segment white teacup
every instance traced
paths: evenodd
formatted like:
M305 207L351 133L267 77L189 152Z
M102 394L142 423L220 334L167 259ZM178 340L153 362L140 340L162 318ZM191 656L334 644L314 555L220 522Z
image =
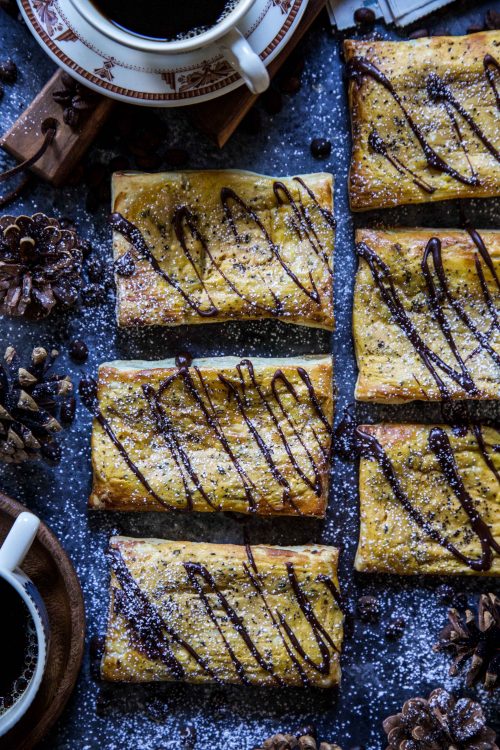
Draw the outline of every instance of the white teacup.
M8 732L20 719L25 713L33 701L40 685L45 670L49 639L49 620L43 601L33 582L19 569L36 535L40 522L38 518L30 513L24 512L19 515L0 549L0 578L12 587L25 604L32 619L35 628L37 645L36 662L28 685L13 704L0 714L0 737ZM9 613L5 611L0 600L1 617L8 617ZM1 648L9 648L9 644L4 643Z
M237 25L256 0L239 0L233 9L211 28L188 38L172 41L155 40L134 34L114 24L101 13L91 0L71 0L74 7L94 28L121 45L148 52L171 54L188 52L216 43L226 58L238 72L252 93L259 94L269 87L269 75L264 64L238 29ZM189 2L189 0L177 0L181 2Z

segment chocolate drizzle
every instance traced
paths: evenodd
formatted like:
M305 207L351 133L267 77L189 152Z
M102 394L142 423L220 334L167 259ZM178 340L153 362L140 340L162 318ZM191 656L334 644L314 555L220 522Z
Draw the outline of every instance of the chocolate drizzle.
M458 172L433 149L426 137L424 130L414 119L408 110L404 101L386 75L372 62L365 57L352 57L347 66L347 75L360 86L364 76L368 76L386 89L401 110L425 157L428 167L446 174L465 185L478 186L481 180L471 167L472 172L470 176ZM470 165L468 154L454 113L458 114L467 124L472 132L491 154L496 161L500 161L500 154L479 125L453 94L442 78L435 73L431 73L427 78L426 87L429 100L438 105L443 104ZM421 181L414 173L389 153L386 145L375 129L369 134L369 144L373 150L388 159L398 172L408 172L416 184L427 192L433 192L434 188ZM494 76L494 69L500 69L498 62L490 54L484 57L484 68L487 79L495 95L498 107L500 99Z
M490 528L478 512L475 501L466 488L460 473L447 432L442 427L436 426L429 429L428 448L434 455L442 475L467 516L472 534L478 538L481 546L481 556L477 558L468 557L426 519L422 512L416 508L408 493L404 490L395 468L386 451L374 435L357 426L352 413L346 412L343 420L336 430L336 446L341 448L340 454L345 458L351 458L355 455L377 462L395 497L411 519L420 527L429 538L450 552L457 559L471 569L478 572L490 571L494 553L500 554L500 544L495 539ZM462 436L470 429L476 440L480 454L488 468L499 482L499 475L490 457L487 453L481 426L476 424L460 430Z
M133 577L121 553L117 548L111 547L108 554L111 566L120 587L113 588L113 604L115 612L126 620L132 646L149 659L164 664L174 679L179 680L185 679L185 670L177 649L185 650L211 679L220 682L220 677L201 654L172 628ZM323 676L328 676L331 668L331 652L339 653L339 649L316 615L310 600L301 587L292 563L286 563L286 576L290 589L290 593L308 624L321 656L319 663L310 655L283 613L274 608L267 597L262 575L258 569L251 547L246 545L247 561L243 563L243 571L251 586L255 589L270 620L303 685L308 687L311 683L304 665ZM228 636L227 627L229 623L243 643L251 658L280 687L287 683L275 669L270 657L263 654L255 642L244 618L244 609L240 613L230 602L207 567L199 562L182 562L190 589L198 596L209 619L220 636L224 648L227 652L240 682L246 685L253 683L249 671L255 672L252 666L237 656ZM340 595L333 580L323 574L316 578L332 596L336 604ZM171 644L177 647L175 654Z
M204 280L204 271L208 261L233 293L253 308L267 315L280 318L284 313L284 304L271 287L268 291L273 300L272 305L258 303L247 296L229 276L211 251L209 242L199 230L196 217L187 206L182 205L175 210L172 222L177 240L197 279L199 286L206 296L208 303L205 307L194 294L187 291L177 279L164 271L154 255L140 229L118 213L113 213L109 220L111 226L131 244L139 258L146 259L157 274L181 295L189 307L202 317L213 317L219 313ZM331 277L333 273L330 263L332 248L324 246L318 234L316 225L311 216L311 211L315 210L319 214L322 223L333 229L335 225L333 214L321 205L312 191L301 178L294 178L311 200L312 208L304 205L300 193L297 199L281 181L273 182L273 190L278 206L288 203L292 210L292 226L299 239L308 241L312 251L321 261ZM274 241L256 212L230 187L222 187L220 194L222 216L227 222L237 244L243 240L239 230L233 206L237 206L249 222L257 227L270 254L270 258L277 262L301 293L321 307L322 299L310 270L308 287L298 278L293 269L283 258L280 247ZM199 259L196 259L190 246L194 240L199 250ZM170 247L164 246L168 253Z
M456 343L451 326L445 314L442 302L446 301L455 314L476 340L480 349L488 355L496 366L500 368L500 354L491 346L488 335L481 332L466 311L462 303L450 290L443 263L441 241L436 237L432 237L428 242L424 251L421 266L421 270L426 284L428 305L432 316L440 328L459 369L454 369L426 344L405 308L393 280L391 270L372 248L363 242L357 244L356 248L358 255L366 261L382 299L390 311L393 320L403 332L410 342L437 385L442 399L446 401L451 400L451 394L439 371L446 375L470 397L479 397L480 393ZM485 278L482 263L486 265L498 286L498 278L491 257L478 231L470 229L469 232L479 252L475 254L475 267L484 298L494 326L498 326L498 317L496 307ZM431 259L437 281L437 286L430 268Z
M268 444L257 421L249 417L247 401L250 389L255 393L277 434L295 475L319 498L325 493L323 475L329 452L328 447L324 445L319 433L331 435L331 427L324 413L308 373L304 368L298 367L296 373L305 386L305 392L292 384L283 370L277 369L272 376L269 396L258 382L252 361L244 359L235 366L241 383L237 386L229 375L220 372L217 378L227 391L228 400L233 400L240 415L271 473L273 478L283 491L283 503L289 505L299 516L302 512L295 502L286 471L279 468L275 455L276 449ZM242 485L249 512L257 512L259 499L256 494L256 487L232 447L221 424L211 391L199 367L192 366L189 355L184 354L176 359L176 370L155 388L149 383L142 383L142 392L157 435L163 439L181 480L186 500L183 510L192 511L194 506L194 492L198 492L211 510L222 510L221 506L213 500L209 489L204 486L204 479L194 468L191 457L168 413L168 402L164 398L172 385L180 380L196 411L194 419L199 416L229 459ZM93 380L94 397L82 399L97 420L130 469L153 499L170 511L177 507L168 503L155 492L144 475L131 459L127 451L100 410L97 399L97 387ZM286 391L298 403L307 404L320 423L315 430L314 424L310 425L313 434L321 449L321 459L317 461L307 445L301 428L295 424L286 408L283 398ZM297 455L298 446L304 451L300 463ZM289 428L290 436L285 433L285 423ZM259 502L267 502L263 496Z
M490 54L486 54L483 60L483 64L486 77L495 97L498 109L500 110L500 92L495 77L495 73L496 71L500 73L500 63Z

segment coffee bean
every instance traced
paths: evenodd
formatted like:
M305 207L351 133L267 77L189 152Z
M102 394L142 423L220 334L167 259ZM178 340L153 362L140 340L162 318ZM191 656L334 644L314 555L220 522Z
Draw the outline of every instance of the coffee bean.
M373 25L376 20L376 16L373 10L369 8L358 8L354 14L354 20L356 24L367 25Z
M401 638L404 632L405 626L406 624L404 618L397 618L392 621L387 627L385 633L386 638L393 640Z
M427 37L429 36L429 32L428 29L424 28L419 28L421 29L417 29L409 34L408 39L417 39Z
M372 624L378 622L380 615L380 605L377 598L373 596L366 595L360 597L358 600L356 609L358 618L363 622Z
M79 239L78 242L78 246L82 252L84 258L88 257L92 252L92 246L90 242L86 240Z
M81 293L82 301L85 306L92 307L96 306L104 302L106 298L106 293L104 287L98 284L94 283L89 283L83 288Z
M80 339L75 339L70 343L69 348L69 352L70 356L75 362L80 363L84 363L88 358L89 353L88 348L84 341Z
M189 158L188 152L185 149L173 147L175 148L170 148L165 151L165 159L167 163L171 166L176 168L184 166L188 162Z
M289 95L293 95L297 93L301 88L301 79L297 76L291 76L283 79L280 83L280 90L284 93Z
M90 257L87 261L85 266L89 280L94 282L102 280L104 274L104 270L103 265L99 258L95 257Z
M310 147L311 153L315 159L324 159L328 157L331 153L332 146L330 141L322 138L316 138L311 141Z
M67 427L71 425L74 419L76 408L76 400L74 397L70 397L62 403L60 410L60 420L63 426Z
M41 454L44 459L51 463L58 463L61 459L62 455L62 451L60 446L54 441L47 443L42 443L41 448Z
M264 108L268 114L272 115L276 114L280 112L283 106L283 100L280 91L274 87L270 87L262 96L262 100Z
M10 58L6 59L7 60L0 61L0 80L4 83L12 84L17 80L18 70L16 65L14 61Z

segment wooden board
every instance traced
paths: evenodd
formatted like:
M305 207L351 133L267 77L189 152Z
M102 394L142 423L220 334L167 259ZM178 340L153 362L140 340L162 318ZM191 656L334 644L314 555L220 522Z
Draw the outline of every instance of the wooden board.
M48 612L51 629L51 640L47 660L47 667L39 690L32 704L24 716L7 734L0 738L0 750L31 750L43 737L58 718L67 702L74 687L83 657L85 625L83 597L78 579L70 561L54 534L42 523L22 568L35 584L43 598ZM28 508L0 493L0 544L4 539L16 517Z
M241 86L228 94L201 104L195 105L189 108L189 116L194 125L214 141L218 146L222 148L234 132L241 121L258 99L258 95L252 94L245 86ZM300 22L293 36L278 56L272 60L268 67L271 78L275 75L303 37L326 4L326 0L309 0L308 5Z
M61 79L63 71L58 69L52 77L0 141L1 147L21 162L33 155L42 144L44 138L41 128L43 122L50 119L57 119L58 127L54 140L43 156L30 168L34 174L56 186L63 184L71 173L74 166L80 159L94 139L110 113L114 103L111 99L98 95L95 107L84 116L78 127L73 128L63 122L63 108L53 99L52 92L65 89Z

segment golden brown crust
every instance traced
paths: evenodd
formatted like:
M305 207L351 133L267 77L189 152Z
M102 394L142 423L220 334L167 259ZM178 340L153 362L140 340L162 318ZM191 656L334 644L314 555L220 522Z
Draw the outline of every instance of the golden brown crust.
M217 171L213 170L154 174L118 173L113 174L113 210L138 227L162 269L174 282L169 283L155 271L147 258L139 259L135 250L135 273L127 278L117 274L117 317L119 326L178 325L276 317L286 322L328 329L333 329L333 253L334 231L330 218L333 207L332 176L324 173L301 176L307 189L294 178L274 178L241 171ZM253 212L258 221L252 220L234 198L226 199L238 236L237 240L224 210L222 190L231 189ZM118 259L132 247L116 229L113 234L114 258ZM186 208L193 215L193 226L200 237L194 239L186 212L182 220L177 219ZM262 223L274 247L270 245L258 223ZM187 245L184 249L175 228ZM187 295L187 299L180 293L177 283Z
M461 483L472 500L475 511L487 525L496 543L500 545L500 483L497 476L500 471L500 432L490 427L481 427L480 436L484 442L484 453L473 429L459 431L448 426L413 424L381 424L359 427L360 432L376 438L390 460L402 489L409 499L413 509L420 513L433 531L456 546L459 552L476 561L481 558L480 537L473 531L471 522L449 482L434 450L431 435L446 436L451 447L459 481L454 483L456 489ZM360 504L360 535L355 565L357 571L401 574L465 574L500 575L500 554L493 550L490 569L482 571L473 569L429 535L410 515L383 474L379 461L361 458L359 480Z
M114 537L110 540L111 580L111 599L104 655L101 664L101 673L104 680L135 682L180 680L199 683L216 681L264 686L302 686L331 687L340 681L339 658L343 633L343 616L336 602L338 550L324 546L289 547L242 546ZM302 657L286 634L286 627L291 628L296 639L315 667ZM294 590L295 583L309 603L314 620L307 616ZM329 656L322 656L318 640Z
M429 166L423 149L402 110L386 88L371 76L365 74L349 81L349 97L353 136L353 146L349 185L351 208L355 211L463 197L484 197L500 195L500 165L497 153L500 148L500 119L496 92L500 91L500 70L491 63L485 72L485 62L489 55L500 63L500 31L490 31L459 37L434 37L402 42L345 41L345 58L349 68L354 58L365 58L388 78L417 127L438 156L469 181L473 174L477 174L477 184L465 184L454 176ZM434 80L442 81L457 102L473 119L491 145L490 151L454 106L445 103L439 95L433 100L427 86ZM377 148L369 145L369 138L374 131L381 139ZM465 151L448 111L452 114L459 127ZM423 179L428 189L416 183ZM396 160L399 167L389 160Z
M173 510L257 512L266 515L300 515L324 516L328 499L329 461L334 404L331 356L298 358L241 360L229 357L194 361L190 368L181 372L172 359L161 362L120 362L104 364L99 368L98 397L100 411L139 473L135 473L98 420L94 420L92 439L93 486L90 507L114 510ZM158 401L167 420L160 424L155 417L155 403L147 389L156 393L170 377L172 381Z
M396 291L407 315L424 344L455 372L457 379L453 379L435 362L431 364L447 390L449 399L500 399L500 332L494 321L494 312L500 317L500 290L491 271L468 232L451 230L407 229L388 230L357 230L356 237L358 250L366 245L389 268ZM373 276L368 260L361 253L355 284L353 320L353 330L359 374L355 394L358 400L385 403L395 403L416 400L442 400L443 391L416 348L385 302ZM432 237L440 240L442 261L448 288L473 325L484 337L492 352L483 346L446 299L442 298L440 304L454 342L475 387L460 382L461 369L431 308L429 291L422 269L423 254ZM500 279L500 231L479 231L480 235L498 277ZM440 284L430 257L428 265L437 289ZM485 298L483 280L488 291L489 303ZM478 262L483 279L475 267Z

